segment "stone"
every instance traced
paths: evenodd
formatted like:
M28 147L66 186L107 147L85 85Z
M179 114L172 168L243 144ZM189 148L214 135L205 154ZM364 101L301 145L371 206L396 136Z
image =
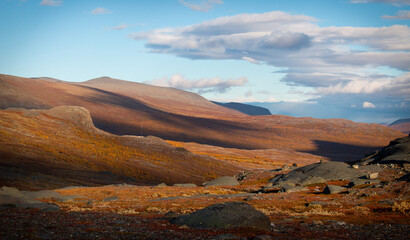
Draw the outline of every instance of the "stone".
M377 173L373 173L366 175L366 178L369 179L374 180L372 179L377 179L379 176L379 174Z
M349 165L345 163L341 162L324 162L322 163L318 163L312 164L298 168L286 174L284 174L273 178L269 181L276 185L283 183L306 186L307 185L322 183L327 181L338 180L348 180L355 179L359 177L363 176L364 172L354 169Z
M361 179L357 179L355 180L354 180L350 182L349 181L348 187L350 188L363 185L367 185L380 183L380 181L378 180L372 180L368 179L370 180Z
M22 194L23 192L25 196L36 199L53 198L58 198L63 196L57 192L48 190L44 190L42 191L33 191L35 192L27 191L22 191Z
M287 185L289 186L284 187L278 191L281 192L291 193L296 192L306 191L310 190L306 188L301 186L295 186Z
M0 190L0 195L5 195L12 196L18 198L24 197L24 194L21 192L16 188L3 186Z
M346 188L338 186L332 185L327 185L324 190L323 193L326 194L335 194L340 193L346 190Z
M55 198L56 201L64 203L65 202L70 202L80 198L85 198L84 196L78 195L63 195L63 196Z
M163 218L168 219L172 219L178 217L182 216L180 215L182 214L172 211L167 212L166 214L164 214Z
M220 177L208 182L207 182L202 185L207 186L236 186L240 184L235 177L227 176L222 176L224 177Z
M156 187L166 187L168 186L164 183L161 183L155 186Z
M243 202L229 202L225 203L212 205L187 215L182 216L174 219L170 222L180 225L186 225L192 228L206 229L206 228L229 229L240 227L249 227L266 230L270 230L271 223L268 217L248 204Z
M359 169L359 165L355 164L351 166L353 167L352 168L359 170L357 169Z
M102 200L103 202L118 201L119 201L119 197L115 196L110 196L112 197L107 197Z
M38 203L32 203L20 204L16 206L19 208L29 208L38 209L42 211L43 212L50 212L59 211L60 209L61 208L57 205L52 203L45 203L42 202Z
M177 187L196 187L198 186L192 183L178 183L180 184L175 184L172 186Z
M6 195L0 195L0 205L12 204L15 205L21 203L21 200L18 198L12 196Z
M321 177L313 176L311 177L309 177L305 179L298 183L299 185L304 186L312 185L317 184L324 183L327 181Z

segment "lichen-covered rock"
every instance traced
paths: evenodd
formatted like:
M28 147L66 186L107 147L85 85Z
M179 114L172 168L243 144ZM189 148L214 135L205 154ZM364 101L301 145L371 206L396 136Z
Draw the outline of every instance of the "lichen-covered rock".
M187 215L173 219L172 222L179 225L186 225L192 228L207 228L230 229L240 227L250 227L258 229L270 230L271 223L268 217L248 204L243 202L229 202L225 203L212 205Z
M327 185L324 190L323 193L326 194L335 194L340 193L346 190L346 188L340 186L332 185Z
M236 186L240 184L235 177L227 176L222 176L224 177L220 177L208 182L207 182L202 185L207 186Z

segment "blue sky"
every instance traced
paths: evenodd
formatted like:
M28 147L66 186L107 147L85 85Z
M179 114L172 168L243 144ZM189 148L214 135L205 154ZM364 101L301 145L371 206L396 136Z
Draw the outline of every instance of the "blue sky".
M396 119L410 117L410 0L252 0L247 1L229 0L177 0L147 1L69 0L0 0L0 53L0 73L26 77L46 76L68 81L83 81L102 76L179 88L198 93L211 100L224 101L253 102L269 108L272 113L323 118L343 118L365 122L390 122Z

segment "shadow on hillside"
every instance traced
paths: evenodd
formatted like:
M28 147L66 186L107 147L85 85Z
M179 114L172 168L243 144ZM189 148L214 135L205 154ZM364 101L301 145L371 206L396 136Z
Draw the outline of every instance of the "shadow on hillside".
M339 143L326 141L314 140L314 144L316 145L316 150L310 151L301 151L303 152L321 156L328 158L332 161L347 162L354 161L363 158L367 154L373 152L378 149L378 147L370 146L362 146L346 144Z

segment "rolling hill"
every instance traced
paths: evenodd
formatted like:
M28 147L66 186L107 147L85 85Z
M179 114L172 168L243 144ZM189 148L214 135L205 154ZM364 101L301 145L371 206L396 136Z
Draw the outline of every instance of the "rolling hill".
M173 147L161 139L153 137L119 136L111 134L95 128L88 110L81 107L62 106L44 110L9 109L0 111L0 185L15 186L25 189L55 188L76 185L92 186L103 184L121 183L144 184L155 184L163 182L167 184L189 182L200 184L217 176L234 174L240 171L238 167L210 157L192 153L185 149Z
M94 79L83 83L76 83L53 81L17 77L8 75L0 75L0 108L16 107L48 109L57 106L67 105L84 107L89 110L93 121L96 127L105 131L119 135L131 135L156 136L163 139L184 142L193 142L223 147L246 149L285 149L314 154L332 159L345 161L357 159L370 150L386 145L390 140L404 136L402 133L376 124L357 123L341 119L328 119L298 118L280 115L260 116L249 116L236 111L219 106L210 102L204 98L192 93L176 89L159 87L107 78Z

